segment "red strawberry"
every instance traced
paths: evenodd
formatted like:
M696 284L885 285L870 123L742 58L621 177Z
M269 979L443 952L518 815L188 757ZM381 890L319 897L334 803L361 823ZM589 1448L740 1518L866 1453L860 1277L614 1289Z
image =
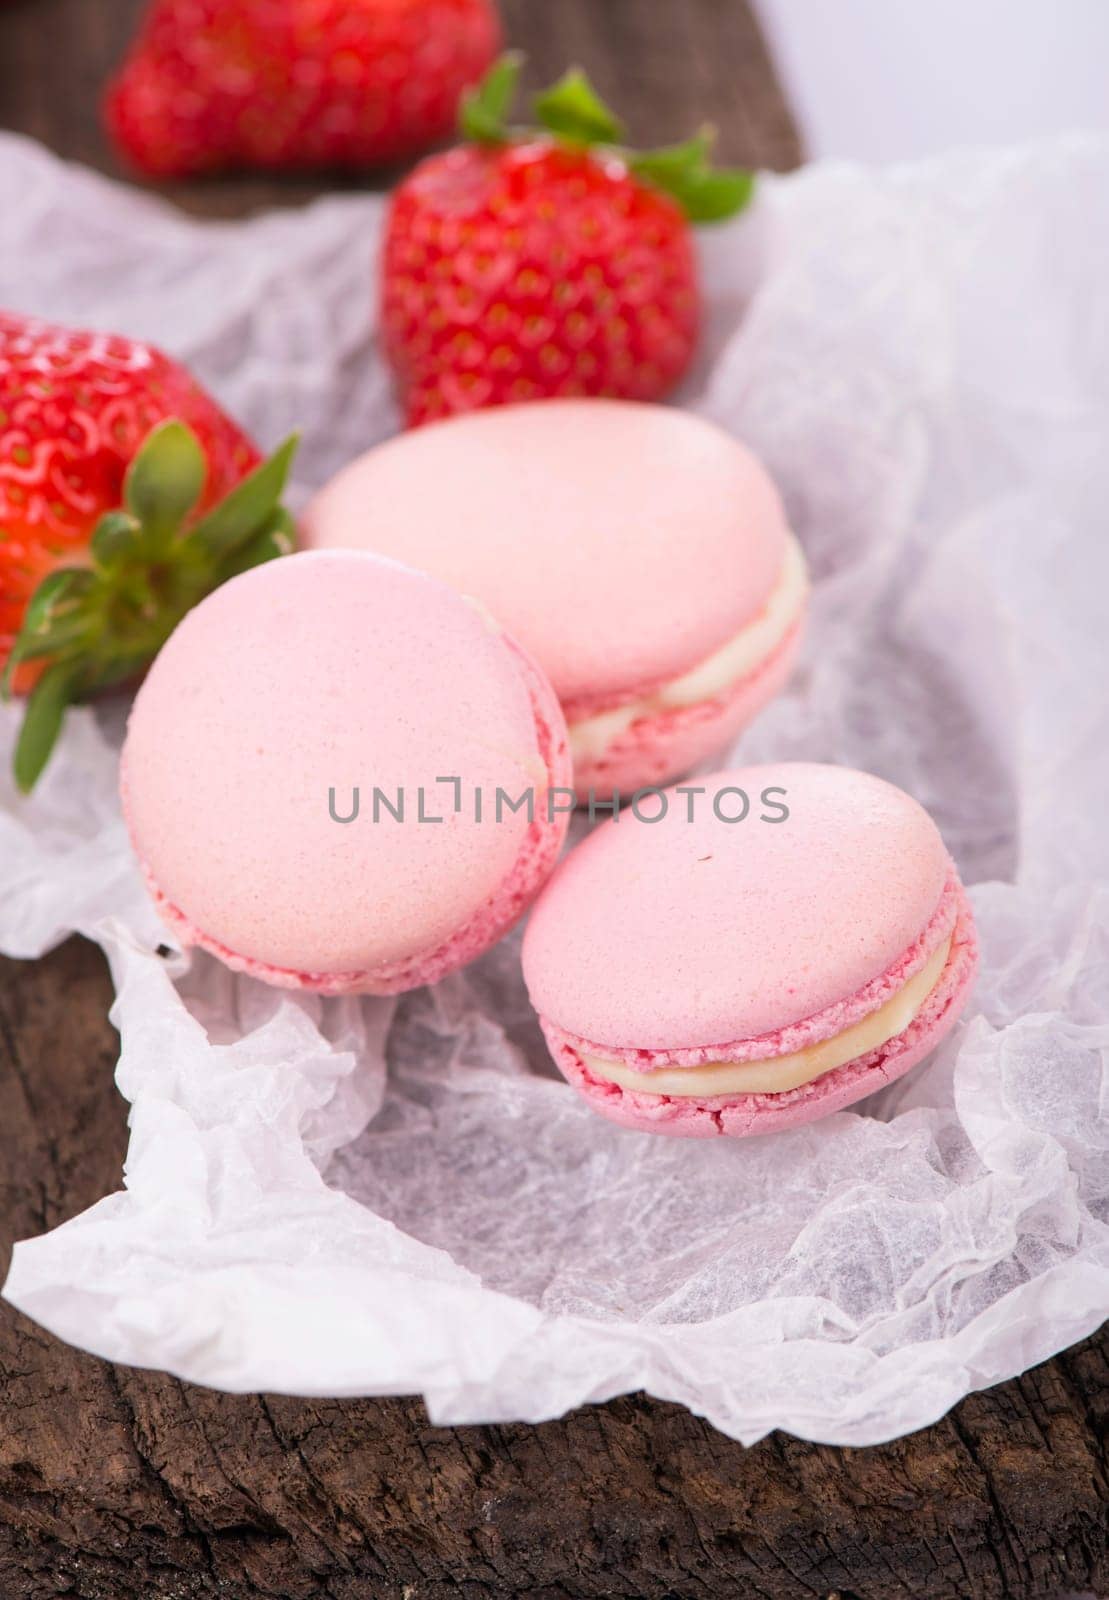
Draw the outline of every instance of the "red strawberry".
M501 31L492 0L153 0L137 39L105 101L106 122L121 151L140 170L161 178L240 167L291 168L361 167L394 160L436 141L450 132L462 90L481 76L497 52Z
M509 130L504 121L515 92L520 58L506 55L463 102L462 129L471 142L426 160L395 190L384 241L381 311L384 345L410 425L474 407L555 396L600 395L651 401L668 392L688 368L699 327L700 299L690 221L720 220L743 207L753 188L751 174L711 168L708 136L639 156L618 147L622 128L577 70L535 101L539 130Z
M279 504L293 448L293 440L262 465L256 447L179 366L153 347L110 335L75 332L0 311L0 684L31 691L14 765L21 788L30 789L49 755L67 703L135 675L152 658L185 611L228 576L289 547L292 524Z

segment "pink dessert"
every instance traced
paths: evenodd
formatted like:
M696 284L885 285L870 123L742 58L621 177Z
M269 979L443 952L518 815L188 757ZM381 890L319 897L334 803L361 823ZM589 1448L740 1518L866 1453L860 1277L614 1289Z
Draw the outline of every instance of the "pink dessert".
M977 946L971 911L955 867L931 818L910 796L872 775L832 766L781 763L716 774L667 791L665 816L658 797L598 828L564 860L535 905L524 940L524 975L557 1065L598 1112L628 1127L687 1136L744 1135L797 1126L858 1101L919 1063L957 1021L976 970Z
M785 683L797 651L808 592L803 556L787 526L779 495L756 457L730 435L698 417L667 407L599 400L566 400L474 412L391 440L347 467L310 503L301 527L309 547L360 547L411 563L481 601L544 667L566 713L579 797L663 783L726 747Z
M433 981L482 952L514 923L555 864L572 799L565 728L556 697L532 659L475 606L426 575L362 552L298 554L253 570L221 587L183 620L152 666L132 709L122 763L123 798L131 839L160 912L176 937L272 984L327 993L391 993ZM498 790L514 800L531 790L533 806L496 806Z

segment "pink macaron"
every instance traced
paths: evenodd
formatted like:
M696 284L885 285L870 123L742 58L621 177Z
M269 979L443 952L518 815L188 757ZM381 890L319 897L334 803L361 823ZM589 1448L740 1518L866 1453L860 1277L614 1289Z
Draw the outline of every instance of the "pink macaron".
M517 920L555 864L573 802L565 729L557 698L531 658L481 610L432 577L361 552L297 554L249 571L218 589L184 619L154 662L132 709L122 761L122 792L132 842L161 914L178 938L272 984L327 993L393 993L435 980L488 948Z
M477 411L391 440L348 466L311 502L301 522L309 548L357 547L403 560L478 598L544 668L561 701L568 725L578 792L581 799L668 781L725 748L784 684L797 652L807 595L805 564L772 481L752 453L722 429L680 409L584 398Z
M524 976L556 1063L596 1111L628 1127L684 1136L745 1135L797 1126L852 1104L911 1069L952 1028L965 1002L978 959L969 901L936 826L915 800L876 776L833 766L782 763L716 774L641 800L639 811L605 822L562 862L533 909L523 946Z

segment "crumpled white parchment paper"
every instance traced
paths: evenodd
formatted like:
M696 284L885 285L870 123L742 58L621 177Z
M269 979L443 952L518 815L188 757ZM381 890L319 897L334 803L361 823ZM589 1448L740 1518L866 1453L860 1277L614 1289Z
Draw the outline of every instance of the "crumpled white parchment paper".
M120 707L75 715L48 777L31 803L16 799L5 775L15 711L0 718L0 947L30 958L78 927L105 945L116 978L120 1089L133 1106L124 1188L48 1236L18 1245L5 1295L57 1334L96 1352L223 1387L336 1395L422 1391L436 1422L540 1417L637 1388L684 1403L745 1442L777 1427L814 1439L862 1446L926 1425L971 1389L1001 1380L1089 1333L1109 1311L1109 673L1109 141L1078 137L999 154L966 154L882 173L830 165L764 184L755 214L703 238L712 319L705 357L684 399L753 443L778 477L816 575L815 616L802 672L741 745L743 759L806 757L852 763L893 778L933 811L972 886L984 971L964 1022L929 1063L867 1104L791 1134L705 1145L625 1132L593 1116L551 1069L522 990L514 937L466 973L398 1003L291 999L200 959L158 957L159 929L131 864L114 794ZM397 426L374 340L372 283L381 201L349 196L244 223L203 226L9 138L0 140L1 304L156 339L190 364L267 445L299 423L303 490Z

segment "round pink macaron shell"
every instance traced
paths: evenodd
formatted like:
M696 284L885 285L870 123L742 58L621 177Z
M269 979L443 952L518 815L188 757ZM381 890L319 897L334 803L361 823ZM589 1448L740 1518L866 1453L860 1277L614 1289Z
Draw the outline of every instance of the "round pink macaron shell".
M136 851L164 917L180 936L271 982L329 992L391 992L440 975L494 942L520 914L552 866L565 830L565 814L547 817L546 790L570 781L565 729L554 693L528 656L448 587L399 565L361 553L294 555L231 580L188 615L157 658L132 707L121 772L126 815ZM500 821L473 818L472 791L493 797L498 786L514 797L530 786L536 792L535 820L504 810ZM375 784L392 801L405 792L405 821L372 810ZM356 786L362 803L357 820L341 825L329 815L329 790L334 788L336 814L348 812ZM437 779L461 778L463 808L453 811L454 788ZM424 815L444 817L440 823L418 821L419 787L425 787Z
M541 665L563 703L585 700L598 706L683 675L721 648L759 614L780 577L787 547L787 526L777 490L754 455L720 428L674 408L606 400L564 400L478 411L393 439L347 467L312 501L301 522L304 540L309 547L360 547L408 562L477 597Z
M552 1054L563 1073L598 1113L626 1128L683 1137L742 1137L790 1129L818 1119L856 1103L899 1078L921 1062L953 1028L962 1012L978 967L978 945L973 919L961 885L957 885L958 906L950 953L941 978L908 1028L884 1045L806 1084L784 1093L693 1098L671 1097L632 1092L593 1075L582 1059L579 1046L553 1024L544 1020L544 1029Z
M797 622L764 661L719 696L689 706L671 708L635 719L597 758L579 757L574 761L574 786L580 802L590 798L609 798L618 791L627 798L640 788L663 785L723 752L781 690L792 672L801 644L804 624Z
M850 1004L901 959L936 915L951 868L937 827L917 801L875 776L837 767L787 763L739 769L688 780L705 792L694 798L669 789L667 816L659 823L640 821L629 812L601 826L560 864L533 911L523 945L524 973L534 1006L559 1027L608 1051L707 1051L724 1043L782 1035L772 1054L794 1048L789 1027L820 1013L830 1035L858 1020ZM746 821L719 822L711 800L733 787L750 797ZM759 800L769 790L783 791L789 818L769 823L783 797ZM719 804L726 816L740 810L739 797L726 795ZM652 815L658 802L647 800L642 814Z

